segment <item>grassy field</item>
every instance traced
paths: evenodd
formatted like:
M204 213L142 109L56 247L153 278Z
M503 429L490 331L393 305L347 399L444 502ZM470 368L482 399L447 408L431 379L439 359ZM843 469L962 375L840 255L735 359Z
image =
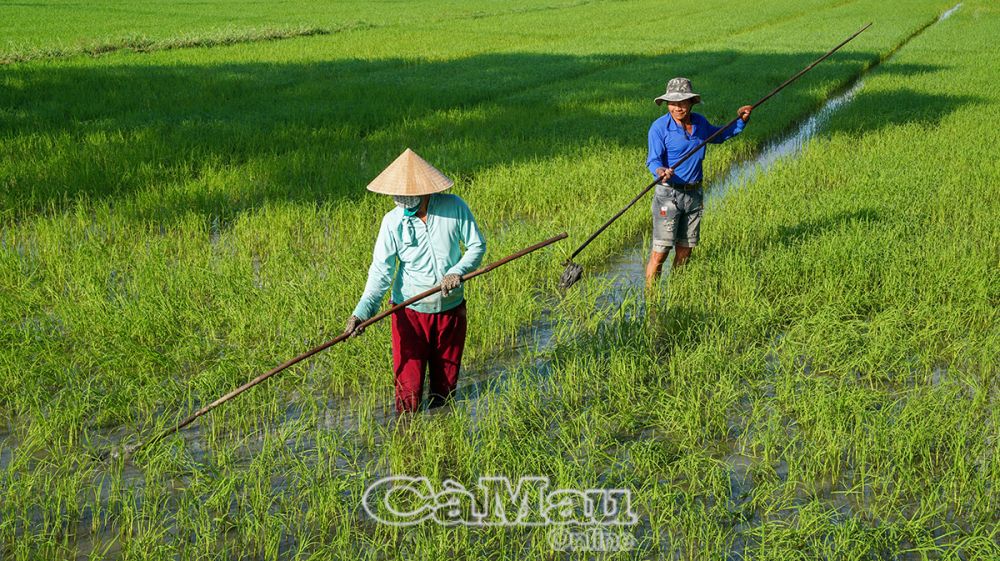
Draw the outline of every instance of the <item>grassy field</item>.
M0 6L4 41L0 46L0 63L63 57L85 53L99 54L121 50L164 50L197 45L206 46L308 35L322 35L383 28L397 31L415 26L537 12L568 10L591 2L585 0L539 3L517 0L499 3L428 0L371 3L367 5L341 1L321 4L299 0L251 3L228 0L216 0L208 2L180 2L164 0L146 0L130 3L113 0L90 1L85 8L78 3L60 0L32 3L11 3Z
M365 486L389 472L472 483L482 475L546 475L559 487L625 487L632 491L640 514L636 548L610 557L717 559L997 558L1000 463L997 444L1000 167L991 140L1000 111L1000 52L992 39L1000 14L989 2L967 2L950 18L924 29L953 3L922 0L899 6L843 2L703 3L684 15L691 29L676 35L676 18L655 2L461 3L436 0L412 4L277 4L237 10L229 3L178 4L1 6L6 44L0 73L0 336L0 551L4 558L386 558L553 559L544 529L396 528L374 523L359 508ZM463 379L500 382L469 386L451 409L398 430L383 419L392 399L388 325L379 325L247 394L131 461L97 459L113 442L138 442L258 373L338 332L361 292L379 217L392 205L363 186L408 145L452 177L489 239L489 261L565 229L571 240L469 283L470 336ZM805 151L709 207L696 259L649 297L628 293L619 307L603 308L608 282L591 275L560 301L554 289L564 255L647 182L644 134L661 110L650 102L671 75L688 75L707 101L698 109L719 123L870 20L872 29L758 111L741 137L710 150L706 170L710 182L778 136L899 47ZM649 247L644 202L580 256L591 273L618 251ZM556 325L553 347L535 352L525 329L544 315ZM154 51L75 56L95 45L125 46L138 35ZM263 29L323 31L276 42L256 40ZM240 44L182 49L194 39L239 37ZM530 347L516 358L498 359L518 344Z

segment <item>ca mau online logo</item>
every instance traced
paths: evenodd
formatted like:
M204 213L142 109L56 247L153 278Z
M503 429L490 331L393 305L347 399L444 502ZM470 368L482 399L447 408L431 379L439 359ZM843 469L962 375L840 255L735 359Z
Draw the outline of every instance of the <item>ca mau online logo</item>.
M550 489L549 478L541 476L521 477L515 485L507 477L480 477L474 491L451 479L445 480L440 489L435 489L427 477L391 476L376 481L367 488L363 496L363 507L369 516L380 523L397 526L409 526L431 521L442 525L491 526L621 526L637 524L638 518L632 508L630 489Z

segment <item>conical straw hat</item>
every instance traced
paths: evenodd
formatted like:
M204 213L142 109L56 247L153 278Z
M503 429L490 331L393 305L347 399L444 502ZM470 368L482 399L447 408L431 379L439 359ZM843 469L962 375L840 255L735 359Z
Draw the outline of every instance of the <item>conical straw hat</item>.
M431 194L446 190L453 185L453 181L429 164L412 150L408 148L384 170L367 186L368 190L378 193L390 195L406 195L411 196Z

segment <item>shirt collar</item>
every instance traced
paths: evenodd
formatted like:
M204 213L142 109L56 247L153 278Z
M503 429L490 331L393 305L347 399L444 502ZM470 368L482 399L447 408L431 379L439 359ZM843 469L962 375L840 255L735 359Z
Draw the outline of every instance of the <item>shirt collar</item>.
M667 126L668 130L672 129L677 130L681 132L686 132L683 126L675 121L669 113L666 115L668 122ZM694 113L691 113L691 117L692 133L693 135L697 127L697 120Z
M417 240L415 226L416 221L420 220L415 214L411 215L407 214L405 209L401 209L401 214L400 221L402 240L405 245L417 245ZM435 203L438 194L431 194L429 198L426 214L426 223L429 227L431 219L431 210Z
M419 205L416 210L412 214L408 212L408 209L402 208L402 214L403 218L416 218L416 212L419 211ZM430 194L428 204L427 210L426 212L429 217L430 211L434 203L437 193L433 194Z

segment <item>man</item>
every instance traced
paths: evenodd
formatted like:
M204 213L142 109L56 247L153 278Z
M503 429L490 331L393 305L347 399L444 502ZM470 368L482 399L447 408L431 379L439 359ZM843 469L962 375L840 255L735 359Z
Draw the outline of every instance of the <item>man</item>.
M675 250L673 266L677 268L686 262L698 240L703 209L702 170L705 148L701 149L675 169L672 164L720 128L711 125L703 115L691 112L691 107L700 102L700 95L693 93L690 80L678 76L667 83L666 92L654 100L658 106L667 101L668 113L654 121L648 133L648 149L647 166L653 175L660 178L660 183L656 186L652 204L653 226L652 252L646 268L646 286L651 287L659 277L664 263L671 249ZM753 109L748 105L737 109L740 119L713 139L711 143L721 143L742 131Z
M424 372L429 366L430 406L437 407L444 404L454 393L466 337L466 306L460 277L478 268L486 249L486 243L467 204L457 195L441 193L454 183L408 148L367 187L371 191L392 196L396 206L383 217L376 243L365 289L344 331L353 337L360 334L359 324L377 313L382 298L391 285L393 305L436 286L441 286L441 291L394 313L391 319L393 365L394 369L397 413L417 411L422 397ZM466 246L465 254L461 253L460 242Z

